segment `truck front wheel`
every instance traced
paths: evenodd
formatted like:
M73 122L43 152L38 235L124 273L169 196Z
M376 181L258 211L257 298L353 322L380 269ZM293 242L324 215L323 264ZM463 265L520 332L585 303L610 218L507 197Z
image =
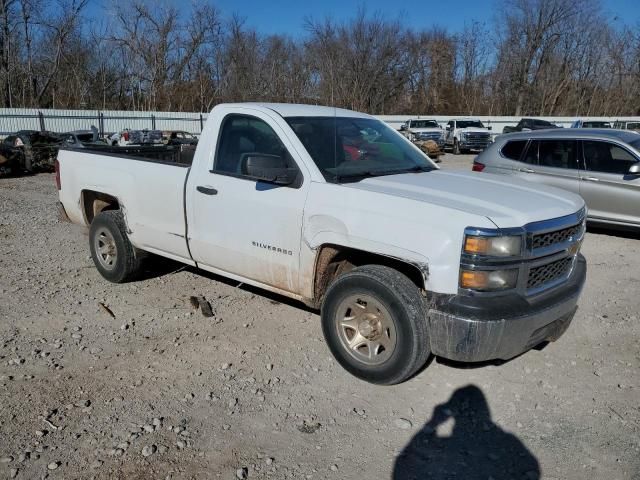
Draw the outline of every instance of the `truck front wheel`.
M97 269L104 278L115 283L123 283L134 279L140 269L141 255L130 242L126 233L126 227L123 215L118 209L100 212L92 221L89 234L91 255Z
M430 355L425 304L418 288L409 278L396 270L381 265L367 265L358 267L339 277L331 284L324 298L321 310L322 329L326 341L334 357L345 369L358 378L372 383L390 385L403 382L418 372L426 363Z

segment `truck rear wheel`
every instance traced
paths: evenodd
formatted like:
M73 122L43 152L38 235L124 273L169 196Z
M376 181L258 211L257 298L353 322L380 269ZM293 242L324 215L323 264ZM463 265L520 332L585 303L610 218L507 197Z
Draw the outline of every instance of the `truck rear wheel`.
M324 298L321 310L322 329L326 341L334 357L345 369L358 378L372 383L388 385L400 383L410 378L425 365L430 355L425 304L417 286L403 274L393 269L377 264L358 267L336 279L330 286Z
M141 255L130 242L127 235L125 222L122 213L118 209L100 212L92 221L89 234L91 255L97 269L104 278L115 283L123 283L134 279L140 269Z

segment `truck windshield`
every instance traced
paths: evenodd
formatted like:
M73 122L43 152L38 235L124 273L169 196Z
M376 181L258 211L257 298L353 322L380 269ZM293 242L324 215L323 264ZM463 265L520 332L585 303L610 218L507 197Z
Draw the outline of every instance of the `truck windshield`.
M287 117L285 119L302 143L328 182L339 183L358 181L366 177L389 175L411 172L429 171L436 168L433 163L407 140L381 121L375 119L340 117Z
M412 120L410 123L411 128L439 128L439 126L437 122L433 120Z
M481 121L477 120L470 120L468 121L464 120L460 120L462 121L457 121L457 128L484 128L484 126Z

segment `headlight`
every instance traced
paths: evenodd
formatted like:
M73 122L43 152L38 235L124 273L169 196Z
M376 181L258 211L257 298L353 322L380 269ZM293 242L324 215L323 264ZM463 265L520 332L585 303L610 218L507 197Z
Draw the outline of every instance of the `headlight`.
M478 291L495 291L516 288L518 277L518 269L498 270L487 271L483 270L469 270L461 269L460 274L460 287L464 289L472 289Z
M518 256L521 254L522 244L522 236L486 236L466 235L464 243L464 252L473 255L498 256L499 257Z

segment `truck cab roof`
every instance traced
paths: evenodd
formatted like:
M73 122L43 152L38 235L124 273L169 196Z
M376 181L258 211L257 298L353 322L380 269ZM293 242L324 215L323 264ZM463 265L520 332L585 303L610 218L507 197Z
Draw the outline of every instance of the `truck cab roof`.
M339 117L366 118L375 118L363 113L350 110L326 106L299 104L270 103L256 102L246 102L244 103L233 103L221 104L215 107L214 110L219 107L232 107L243 108L241 107L256 108L266 110L270 110L277 113L283 117L301 117L305 116L312 117L330 117L334 116Z

